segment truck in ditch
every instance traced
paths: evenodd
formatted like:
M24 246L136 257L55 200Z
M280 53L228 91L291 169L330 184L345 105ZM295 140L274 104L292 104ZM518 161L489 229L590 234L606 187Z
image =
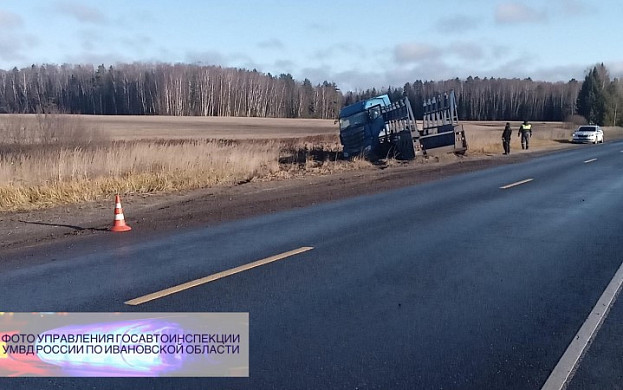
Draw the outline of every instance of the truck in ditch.
M418 155L427 155L433 152L463 153L468 149L463 126L458 123L457 105L453 90L424 101L424 114L422 122L422 130L418 128L409 99L405 97L392 103L387 95L382 95L354 103L343 108L340 112L339 118L340 140L343 147L343 154L345 158L360 156L373 160L382 158L411 159Z

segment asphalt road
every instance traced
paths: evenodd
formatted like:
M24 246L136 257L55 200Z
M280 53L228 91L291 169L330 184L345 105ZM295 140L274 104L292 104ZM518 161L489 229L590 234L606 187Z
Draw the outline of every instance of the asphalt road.
M1 389L57 388L62 389L209 388L225 388L464 389L540 389L623 261L623 200L623 141L601 145L588 145L521 163L470 173L422 185L200 229L146 238L127 233L87 239L69 248L56 244L22 249L0 260L0 308L5 311L37 311L250 312L250 378L223 378L12 378L0 380ZM132 307L124 303L128 300L300 247L314 247L309 251ZM577 371L583 388L590 388L595 370L604 370L599 360L611 360L604 349L590 350ZM611 331L605 345L622 345L622 331ZM621 309L615 304L611 314L621 317ZM610 381L620 380L620 375L612 375Z

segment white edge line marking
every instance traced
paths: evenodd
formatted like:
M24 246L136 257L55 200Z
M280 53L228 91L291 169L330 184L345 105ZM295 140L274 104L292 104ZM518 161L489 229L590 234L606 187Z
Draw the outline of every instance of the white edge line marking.
M262 259L223 271L212 274L208 276L171 287L124 302L125 304L134 306L138 305L179 292L204 284L233 275L241 272L283 259L314 249L313 247L303 247L296 249Z
M589 345L594 338L604 320L607 316L610 309L614 303L623 283L623 263L621 265L599 299L580 329L576 334L558 363L543 386L541 390L560 390L564 388L571 379L581 359L587 350Z
M592 158L594 159L585 160L584 163L590 163L598 160L596 159L598 158Z
M498 188L503 189L507 189L513 187L530 182L534 180L533 178L528 178L530 179L527 179L513 183L500 187Z

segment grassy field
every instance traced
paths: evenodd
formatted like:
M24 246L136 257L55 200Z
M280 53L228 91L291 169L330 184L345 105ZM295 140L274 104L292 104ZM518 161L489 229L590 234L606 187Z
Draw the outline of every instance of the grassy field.
M354 163L338 161L339 143L335 126L332 121L242 118L135 117L0 115L0 209L5 210L28 209L95 199L115 193L145 193L197 188L223 184L233 184L252 180L299 175L307 172L324 173L353 168L364 162Z
M162 140L205 139L250 140L291 139L312 136L332 136L336 134L337 128L333 120L254 118L220 117L178 117L156 116L99 116L80 116L79 118L85 127L99 130L112 140L120 141L143 140ZM21 117L26 120L36 120L36 115Z
M339 159L340 150L337 127L332 120L306 120L249 118L88 116L51 115L0 115L0 210L30 209L96 199L116 193L146 193L187 189L309 174L324 174L370 166L366 161L344 161ZM501 133L505 122L464 122L469 148L468 156L481 156L501 153ZM534 123L533 149L563 147L569 140L573 129L561 123ZM621 129L611 129L606 132L607 139L615 134L623 136ZM513 150L520 149L518 138L513 137ZM518 129L519 123L513 123L513 129Z

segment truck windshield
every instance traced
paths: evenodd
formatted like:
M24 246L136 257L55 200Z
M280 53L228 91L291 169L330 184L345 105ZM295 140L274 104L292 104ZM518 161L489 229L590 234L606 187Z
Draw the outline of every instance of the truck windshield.
M367 110L363 112L357 113L350 116L344 118L340 118L340 130L344 130L350 127L355 126L361 125L365 124L368 120L368 115Z

